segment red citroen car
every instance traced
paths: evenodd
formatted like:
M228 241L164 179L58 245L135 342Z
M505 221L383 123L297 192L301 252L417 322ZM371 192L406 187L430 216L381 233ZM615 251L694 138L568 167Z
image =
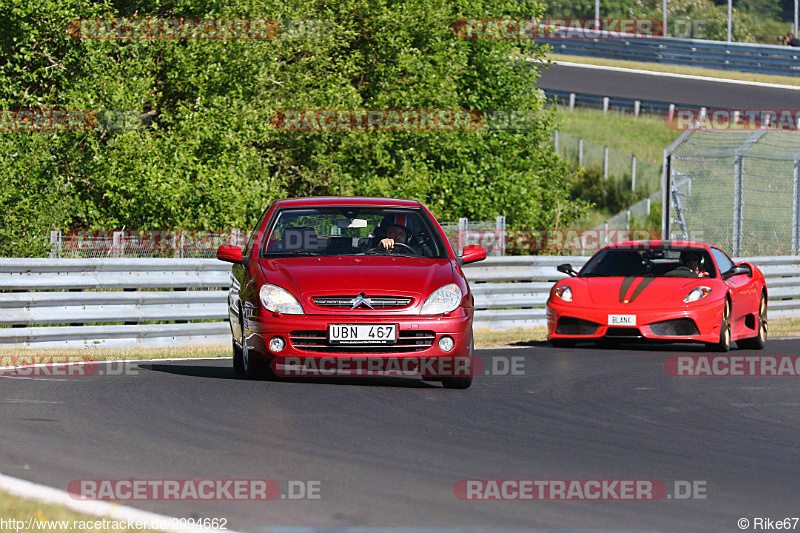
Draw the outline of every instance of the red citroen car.
M378 198L335 198L282 199L268 208L254 230L243 251L237 246L221 246L216 257L232 263L232 284L229 294L229 318L233 336L233 368L250 378L297 375L312 367L323 375L363 375L363 369L410 368L426 379L436 378L447 388L469 388L473 374L461 362L469 360L473 349L472 328L474 308L473 297L460 265L485 259L486 253L481 246L466 246L461 257L456 256L440 225L424 205L416 201Z
M633 241L610 245L600 250L576 273L569 264L559 265L558 270L571 276L556 283L552 289L547 304L548 338L554 346L572 346L579 340L594 340L606 343L635 340L651 340L663 342L701 342L711 350L728 351L732 340L741 348L763 348L767 334L767 290L763 274L754 264L747 262L735 263L719 248L705 243L682 241Z

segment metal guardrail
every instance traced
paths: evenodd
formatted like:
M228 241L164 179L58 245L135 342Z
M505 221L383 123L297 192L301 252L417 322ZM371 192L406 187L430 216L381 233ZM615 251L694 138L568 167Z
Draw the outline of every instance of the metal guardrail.
M210 259L0 259L0 348L157 347L230 342L230 331L227 321L227 289L230 282L229 264ZM545 304L552 283L564 277L555 267L567 261L578 269L589 258L581 256L507 256L491 258L464 268L475 296L476 308L475 327L499 330L544 325ZM765 274L770 295L769 318L800 316L800 256L750 258Z
M551 46L553 53L604 58L690 66L755 73L800 76L800 48L783 46L743 43L732 43L694 39L685 39L665 37L658 38L610 39L537 39L537 44L545 43Z

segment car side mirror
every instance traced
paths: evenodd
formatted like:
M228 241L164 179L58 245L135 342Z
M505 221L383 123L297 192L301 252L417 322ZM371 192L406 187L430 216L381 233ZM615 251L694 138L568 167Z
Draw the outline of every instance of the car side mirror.
M557 266L557 271L564 273L574 278L577 274L577 270L576 272L569 263L565 263L567 264L562 264Z
M728 279L733 276L745 274L752 278L752 270L747 264L742 263L737 265L736 265L724 273L722 275L723 279Z
M469 245L464 248L461 258L461 264L466 264L475 262L480 261L486 258L486 253L485 249L481 246L477 245Z
M241 264L243 260L242 250L239 246L231 245L223 245L218 248L217 255L217 259L227 262L237 264Z

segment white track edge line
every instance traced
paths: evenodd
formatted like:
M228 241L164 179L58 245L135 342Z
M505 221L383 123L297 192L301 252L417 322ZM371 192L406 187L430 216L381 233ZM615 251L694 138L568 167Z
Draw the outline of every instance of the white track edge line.
M0 489L19 497L48 504L63 505L77 512L122 521L145 522L148 526L163 522L170 523L180 519L137 509L111 502L78 500L71 498L67 492L44 485L5 475L0 472ZM192 532L190 533L224 531L228 533L238 533L229 529L190 528L177 526L173 528L147 528L168 532L177 533Z
M653 71L610 66L605 66L561 61L551 60L549 63L565 66L593 69L606 70L618 72L687 79L699 81L703 81L754 86L769 88L792 90L800 90L800 86L775 84L763 82L740 80L736 80L684 74ZM527 58L527 61L536 63L545 64L549 61L545 61Z

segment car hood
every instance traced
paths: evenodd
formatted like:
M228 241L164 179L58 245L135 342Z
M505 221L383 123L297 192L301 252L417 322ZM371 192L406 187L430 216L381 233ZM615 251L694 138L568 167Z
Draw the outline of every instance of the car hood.
M707 286L712 288L712 293L706 301L710 301L711 297L718 296L718 280L703 278L683 278L667 277L649 278L639 277L615 277L573 278L569 281L573 292L573 302L577 305L588 304L608 307L615 306L633 310L638 309L647 309L656 306L686 306L683 300L694 287L701 286Z
M305 307L313 296L354 296L363 293L369 296L388 295L407 296L412 298L411 307L419 305L435 290L454 281L453 267L448 259L440 259L382 256L343 256L339 257L309 257L261 259L260 265L267 282L283 287L293 293Z

